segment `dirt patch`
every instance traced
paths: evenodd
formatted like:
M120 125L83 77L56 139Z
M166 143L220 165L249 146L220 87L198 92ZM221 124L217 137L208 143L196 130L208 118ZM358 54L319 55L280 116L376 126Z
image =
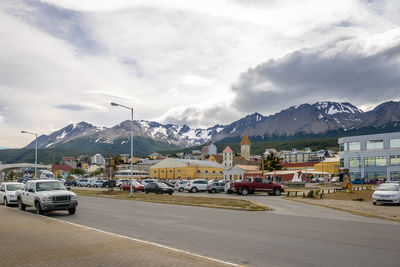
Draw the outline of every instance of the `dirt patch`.
M86 196L123 199L170 204L184 205L217 208L252 211L264 211L268 210L268 208L257 203L252 202L247 200L240 199L220 198L188 196L183 196L160 194L155 194L135 193L133 198L130 199L129 192L119 191L102 191L73 189L73 191L79 195Z
M323 199L315 198L289 197L285 198L287 199L325 207L339 210L359 215L378 218L391 220L392 221L400 222L400 206L391 204L382 204L374 206L372 203L372 198L373 190L361 190L363 191L343 192L337 192L333 194L327 194L323 195Z

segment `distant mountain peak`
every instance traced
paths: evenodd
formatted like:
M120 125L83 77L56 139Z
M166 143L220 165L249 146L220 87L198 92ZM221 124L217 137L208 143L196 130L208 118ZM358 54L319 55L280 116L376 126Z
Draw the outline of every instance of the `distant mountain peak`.
M347 102L340 102L342 103L336 102L327 101L323 101L321 102L317 102L312 105L313 106L322 112L326 114L333 115L339 113L360 114L364 112L353 105Z

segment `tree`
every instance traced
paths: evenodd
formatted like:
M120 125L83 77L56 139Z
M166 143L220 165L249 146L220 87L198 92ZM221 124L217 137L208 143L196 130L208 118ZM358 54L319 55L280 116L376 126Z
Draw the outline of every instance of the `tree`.
M7 179L11 180L15 179L17 175L16 174L12 169L8 174L7 177Z
M281 159L276 155L274 153L270 153L267 157L263 157L262 160L261 165L261 169L269 171L274 171L283 169L282 168L281 163Z

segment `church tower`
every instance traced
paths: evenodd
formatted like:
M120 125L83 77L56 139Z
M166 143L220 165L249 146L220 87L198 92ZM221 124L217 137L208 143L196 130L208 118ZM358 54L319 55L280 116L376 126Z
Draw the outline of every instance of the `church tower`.
M244 133L244 135L240 143L241 147L241 156L248 160L250 159L250 141L246 133Z

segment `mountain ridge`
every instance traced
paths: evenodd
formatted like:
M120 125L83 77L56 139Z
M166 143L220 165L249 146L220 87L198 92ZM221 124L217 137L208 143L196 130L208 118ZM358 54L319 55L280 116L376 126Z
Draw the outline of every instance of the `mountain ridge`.
M245 132L254 140L272 137L288 137L300 134L311 135L322 135L329 132L340 131L346 132L351 130L371 127L375 128L394 123L400 122L400 101L390 101L379 104L372 110L365 112L348 102L339 102L323 101L312 104L306 103L284 109L274 114L266 116L256 112L226 125L217 124L208 128L192 128L187 125L161 124L157 122L144 120L134 120L134 140L139 137L146 141L148 148L139 150L143 152L156 150L162 144L163 148L180 148L202 145L209 143L242 136ZM95 149L96 145L102 146L119 147L129 142L130 138L130 121L126 120L112 127L98 127L84 121L69 125L48 135L38 136L38 148L47 148L68 147L68 143L73 142L85 146L85 142ZM34 148L33 141L24 148ZM151 146L152 139L158 145Z

